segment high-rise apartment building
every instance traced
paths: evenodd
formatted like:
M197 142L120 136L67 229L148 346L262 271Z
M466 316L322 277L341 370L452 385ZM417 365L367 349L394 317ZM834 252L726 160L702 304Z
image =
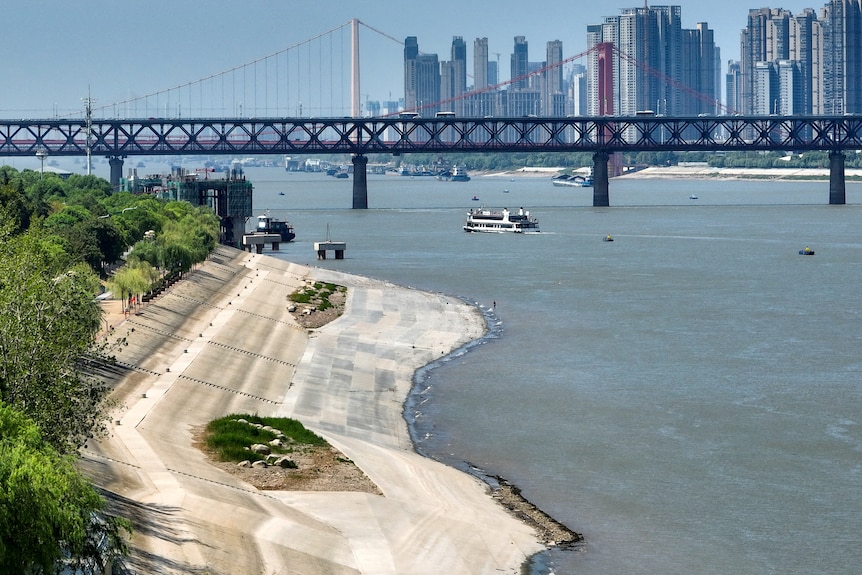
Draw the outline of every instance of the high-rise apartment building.
M611 43L616 48L613 62L613 106L598 102L598 55L589 56L588 65L590 69L589 105L591 114L600 113L600 109L613 109L618 115L633 115L640 111L650 110L663 115L696 115L700 113L716 113L720 91L720 54L714 42L713 33L706 23L700 23L694 30L683 30L681 23L681 6L646 6L622 9L620 16L606 17L603 25L587 27L588 48L595 48L598 44Z
M465 101L463 97L467 90L467 50L466 43L461 36L455 36L452 42L451 51L452 73L453 78L452 93L451 97L455 99L449 109L461 116L465 115Z
M511 78L510 90L520 90L529 88L529 79L527 75L529 71L528 46L528 42L524 36L516 36L514 39L514 47L510 62L510 68Z
M748 25L741 33L742 58L741 65L741 111L745 113L824 114L862 113L862 0L831 0L821 9L819 18L811 8L794 17L787 9L759 9L749 11ZM773 89L771 105L764 104L765 95ZM767 69L771 70L771 75L766 74ZM762 81L769 85L758 85Z
M419 52L417 38L412 36L405 39L404 57L405 75L405 109L414 110L423 115L433 116L439 109L441 90L441 79L439 62L436 54L423 54Z
M474 41L473 68L473 77L474 81L473 88L474 91L483 90L489 86L488 69L489 60L488 43L488 37L478 38Z
M562 59L563 61L563 46L561 40L554 40L547 43L546 53L547 53L543 76L544 80L542 88L542 115L549 116L564 116L566 112L566 96L564 92Z
M862 113L862 51L862 0L832 0L826 4L821 13L821 21L824 27L824 84L823 105L826 114Z
M725 82L726 88L725 105L727 110L731 113L738 113L741 109L741 93L740 70L740 65L739 61L732 61L728 61L726 78Z

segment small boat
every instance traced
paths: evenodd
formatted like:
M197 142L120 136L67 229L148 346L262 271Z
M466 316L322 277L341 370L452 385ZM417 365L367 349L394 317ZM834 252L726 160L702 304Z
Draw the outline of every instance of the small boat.
M806 246L806 247L798 252L801 255L814 255L815 251L810 249L810 247Z
M535 233L540 232L537 220L521 207L516 215L505 208L501 211L494 211L481 208L474 210L469 210L463 229L468 232L503 233Z
M614 241L613 237L609 234L607 234L603 239L603 241L608 242L612 242Z
M474 195L472 198L472 201L479 201L479 200L478 196Z
M294 228L286 221L280 220L270 217L268 213L263 215L258 216L257 226L253 233L272 234L280 234L282 242L291 242L295 237Z
M697 200L698 198L699 197L695 195L691 195L690 194L689 199L693 200Z
M283 196L286 194L282 191L278 193L279 196Z
M504 193L509 193L509 190L508 189L504 189L503 192Z

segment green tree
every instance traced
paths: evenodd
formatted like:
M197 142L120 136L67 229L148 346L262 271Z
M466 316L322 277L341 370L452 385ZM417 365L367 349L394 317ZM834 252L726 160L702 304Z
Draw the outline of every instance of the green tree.
M129 524L121 519L103 516L105 501L75 468L70 458L61 456L51 447L43 442L35 423L20 412L0 401L0 573L52 574L65 564L103 568L112 557L127 552L121 533L129 530Z
M95 338L101 326L101 308L94 299L98 278L84 266L65 268L65 254L57 253L56 244L43 240L31 231L20 236L0 238L0 399L20 410L36 422L44 438L61 453L71 453L83 444L89 436L104 429L106 418L103 402L107 391L103 383L85 373L82 367L89 359L108 360Z
M121 299L125 301L125 296L137 295L145 293L151 290L159 275L157 271L148 263L144 261L135 260L118 269L111 277L108 281L108 285L113 293L119 295Z

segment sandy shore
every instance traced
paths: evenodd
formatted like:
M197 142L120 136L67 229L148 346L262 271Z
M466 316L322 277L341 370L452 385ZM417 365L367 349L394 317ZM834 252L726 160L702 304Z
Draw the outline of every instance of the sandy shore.
M763 180L829 180L829 169L822 168L719 168L702 165L681 165L664 167L650 167L619 176L612 179L684 179L688 180L707 179ZM551 178L571 169L564 167L524 167L512 171L496 172L471 172L472 176L478 177L539 178ZM845 177L862 178L862 169L845 169ZM587 175L592 170L588 167L576 169L575 172Z
M365 278L300 266L265 256L220 247L204 266L114 329L113 338L126 337L128 344L118 356L120 365L104 374L116 384L114 396L121 404L112 417L111 436L86 447L81 468L103 489L116 509L133 519L135 530L129 567L140 573L190 573L268 575L272 573L395 574L519 573L530 556L546 548L539 533L495 502L483 481L414 453L402 411L416 369L482 335L485 325L478 311L454 298L399 287ZM383 493L260 491L210 464L193 445L193 430L212 419L234 411L294 417L324 437L361 468ZM286 296L311 278L347 285L349 293L344 316L311 333L299 327L287 310ZM112 307L109 323L120 318Z

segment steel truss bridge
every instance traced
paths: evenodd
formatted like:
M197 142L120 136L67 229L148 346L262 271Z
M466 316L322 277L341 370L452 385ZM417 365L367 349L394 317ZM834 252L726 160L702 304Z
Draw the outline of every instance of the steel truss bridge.
M441 118L397 117L371 118L268 118L76 120L0 120L0 156L103 156L111 159L111 183L118 187L124 158L133 156L353 154L354 158L353 208L367 208L366 156L370 154L518 152L591 152L594 160L594 206L608 206L608 159L616 152L665 151L825 151L830 153L830 203L845 203L844 152L862 149L862 116L726 116L694 117L644 116L627 117L607 116L603 117Z

